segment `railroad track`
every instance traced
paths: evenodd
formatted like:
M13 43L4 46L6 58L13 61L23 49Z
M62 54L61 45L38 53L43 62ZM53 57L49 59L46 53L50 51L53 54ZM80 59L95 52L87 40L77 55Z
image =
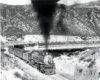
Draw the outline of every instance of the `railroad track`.
M54 80L70 80L58 74L54 74L56 75L50 75L48 76Z
M85 43L83 44L48 45L48 48L49 50L54 50L57 49L57 50L61 50L61 49L81 49L81 48L93 48L93 47L100 47L100 43L86 44ZM2 47L7 47L8 46L9 47L9 46L14 46L14 45L21 45L21 44L24 45L27 44L27 43L14 43L14 44L4 44L4 45L1 45ZM45 47L44 46L40 46L36 48L32 48L31 50L34 50L34 51L41 51L41 50L45 50ZM28 43L29 44L29 43Z

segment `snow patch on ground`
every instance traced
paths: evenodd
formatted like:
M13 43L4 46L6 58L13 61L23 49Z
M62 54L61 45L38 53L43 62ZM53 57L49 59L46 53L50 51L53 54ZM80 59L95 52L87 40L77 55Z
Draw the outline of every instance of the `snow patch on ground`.
M54 57L55 66L56 64L56 69L61 71L63 73L69 74L73 76L74 74L75 66L78 62L77 58L72 58L65 55L62 55L62 56L55 58Z
M100 78L100 63L99 65L100 61L100 49L88 49L84 51L81 51L77 56L75 55L70 56L70 57L66 55L62 55L59 57L54 58L54 61L56 66L56 70L57 72L65 77L68 77L68 79L70 75L70 80L99 80Z
M24 72L21 70L17 68L13 69L9 69L8 71L4 70L2 70L2 75L4 75L5 76L7 80L22 80L21 77L24 76ZM22 76L20 77L14 75L16 72L20 74L18 75Z

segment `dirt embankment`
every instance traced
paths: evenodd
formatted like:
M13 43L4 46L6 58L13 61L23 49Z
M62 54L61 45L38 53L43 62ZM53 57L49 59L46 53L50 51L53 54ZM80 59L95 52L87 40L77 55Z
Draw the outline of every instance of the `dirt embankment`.
M100 48L97 48L93 49L88 49L84 51L78 52L78 54L76 55L74 54L69 57L70 56L63 55L54 59L56 66L57 69L56 69L59 74L71 80L99 80L100 78L100 63L99 65L100 59Z

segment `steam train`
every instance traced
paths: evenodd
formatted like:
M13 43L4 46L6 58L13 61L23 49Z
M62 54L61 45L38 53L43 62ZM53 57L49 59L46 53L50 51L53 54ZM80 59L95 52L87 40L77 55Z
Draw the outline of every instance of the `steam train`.
M13 54L23 60L27 63L33 67L35 67L42 73L46 74L47 75L51 75L56 73L55 70L55 64L54 64L52 55L48 54L43 51L28 51L23 49L23 47L19 47L19 48L15 46L15 47L10 46L9 48L9 52Z

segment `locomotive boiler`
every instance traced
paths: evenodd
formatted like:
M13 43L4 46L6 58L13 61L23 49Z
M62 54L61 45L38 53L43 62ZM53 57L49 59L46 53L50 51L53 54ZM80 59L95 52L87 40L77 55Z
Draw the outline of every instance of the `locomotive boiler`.
M52 55L48 54L45 54L44 51L29 51L22 49L13 47L9 47L9 52L13 54L23 60L30 65L30 66L35 67L42 73L47 74L45 75L50 75L55 74L55 64L54 64Z

